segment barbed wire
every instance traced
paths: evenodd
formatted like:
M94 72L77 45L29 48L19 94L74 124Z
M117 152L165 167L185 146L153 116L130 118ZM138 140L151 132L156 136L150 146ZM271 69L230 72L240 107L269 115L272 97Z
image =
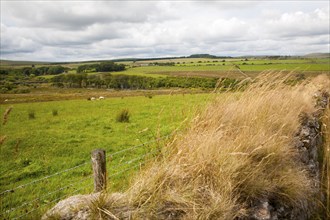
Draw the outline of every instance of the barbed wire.
M171 136L172 135L174 134L170 134L165 136L164 136L151 141L150 141L137 145L121 150L111 154L110 155L111 159L114 156L130 150L143 146L147 144L153 143L164 139Z
M55 173L30 182L4 191L0 193L0 195L3 195L10 192L13 192L18 189L23 188L30 185L34 184L41 181L61 174L78 168L87 164L91 162L88 161L86 162L85 162L76 166L63 170ZM116 152L112 154L110 154L110 157L117 155L130 150L143 146L147 144L153 143L164 139L172 135L173 134L170 134L156 139L151 141L146 142L139 145L132 146L132 147L121 150Z
M34 202L39 201L49 196L62 191L78 184L80 184L86 181L92 177L92 175L89 175L78 182L72 183L45 194L37 198L31 200L27 202L25 202L18 206L7 210L0 214L9 214L24 207L28 205L32 205ZM89 163L91 163L88 161L70 168L66 169L60 171L33 181L18 186L11 189L6 190L0 193L1 196L9 192L14 192L18 189L31 185L50 178L81 167ZM121 154L121 153L152 143L162 140L169 137L174 134L170 134L165 136L137 145L118 151L110 155L110 157ZM159 150L158 148L153 150L140 156L126 162L117 164L115 167L111 167L112 170L122 167L125 165L135 163L133 162L139 161ZM28 212L24 213L24 214L12 219L19 219L48 204L50 204L61 199L69 194L64 195L59 197L55 199L50 202L43 204L34 209L33 209ZM122 173L133 169L144 164L151 159L151 158L146 161L144 161L135 165L119 171L107 177L109 178L116 176ZM87 186L85 186L69 193L72 194L81 190Z
M25 202L19 206L15 207L11 209L8 209L1 214L10 213L18 209L31 204L34 202L39 201L42 199L47 197L58 192L60 192L64 190L70 188L68 187L74 186L81 183L86 181L88 179L92 177L92 175L88 175L88 176L78 181L80 182L75 181L72 183L53 191L45 194L40 197L34 199L27 202Z
M30 185L34 184L43 180L48 179L50 178L66 172L76 169L80 167L89 163L91 162L88 162L90 161L86 162L82 164L66 169L55 173L41 178L19 186L15 187L11 189L6 190L0 193L0 195L3 195L9 192L13 192L18 189L23 188Z
M148 161L150 160L150 159L146 161L145 161L135 165L135 166L130 167L117 172L113 174L108 176L108 178L116 176L126 171L131 170L136 167L140 166L144 164Z
M158 149L154 149L154 150L147 153L141 156L125 162L117 164L116 166L115 166L109 168L113 170L115 169L123 166L127 164L130 164L136 161L138 161L157 151L158 151Z
M44 206L51 204L60 200L69 195L64 195L62 196L61 196L47 203L43 204L36 208L31 210L28 212L24 213L24 214L17 217L13 218L13 220L19 219L25 216L26 216L31 213L39 209ZM85 187L81 187L76 190L70 193L72 194L82 190ZM81 183L80 181L79 183Z
M28 215L29 214L46 205L48 205L60 200L68 195L67 194L62 196L61 196L47 203L43 204L36 208L29 211L30 212L24 213L24 214L17 217L13 218L13 220L19 219L23 217ZM141 162L143 163L140 163L130 167L117 172L116 173L109 176L110 177L112 177L120 174L126 171L131 170L135 168L144 164L146 162ZM83 187L78 188L80 189L75 190L69 194L72 194L82 190L85 186ZM76 184L81 184L81 183L86 181L88 179L86 178L85 180L81 182L81 181ZM10 210L12 211L8 213L10 213L18 209L18 208L14 210ZM91 177L91 174L90 176L87 177ZM55 191L54 192L55 194Z

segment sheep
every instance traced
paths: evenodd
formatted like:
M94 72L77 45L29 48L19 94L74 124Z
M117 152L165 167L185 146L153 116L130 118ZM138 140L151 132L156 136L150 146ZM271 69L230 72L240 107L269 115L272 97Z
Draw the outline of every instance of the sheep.
M105 97L101 96L100 95L99 100L103 100L104 98Z
M96 100L95 97L91 97L87 98L87 100L92 101Z

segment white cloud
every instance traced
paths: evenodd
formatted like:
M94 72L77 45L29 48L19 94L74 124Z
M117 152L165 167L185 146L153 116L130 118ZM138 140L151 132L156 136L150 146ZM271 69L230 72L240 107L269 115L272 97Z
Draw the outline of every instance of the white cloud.
M315 1L311 2L288 2L280 1L276 2L252 1L197 1L188 2L162 1L158 2L150 1L98 1L94 2L84 1L47 1L43 2L1 1L1 59L25 59L58 61L75 60L104 59L122 57L142 57L186 55L194 53L210 53L218 55L284 54L302 54L312 52L329 52L329 3Z
M306 13L299 11L291 13L283 13L280 17L273 19L268 20L264 25L269 27L270 33L274 34L275 33L280 36L286 36L291 37L316 35L320 35L329 34L329 9L316 9L310 13Z

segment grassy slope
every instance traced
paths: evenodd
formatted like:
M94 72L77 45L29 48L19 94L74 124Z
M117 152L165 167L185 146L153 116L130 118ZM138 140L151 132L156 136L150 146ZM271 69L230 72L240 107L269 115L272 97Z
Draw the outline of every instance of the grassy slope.
M83 163L88 161L91 150L98 148L106 149L108 154L134 145L143 143L158 136L166 135L178 127L183 119L190 116L196 105L203 105L209 97L208 95L169 95L165 96L155 96L151 99L144 97L136 97L114 98L91 102L86 100L62 101L22 104L14 104L13 109L8 118L8 122L5 126L1 126L1 136L7 136L1 147L0 162L0 192L8 189ZM1 211L18 205L72 183L77 183L81 180L85 180L91 172L90 164L87 164L76 170L71 171L16 191L1 198L2 202ZM65 195L82 186L85 192L90 192L92 188L90 177L85 182L37 201L35 205L42 205L52 200ZM130 151L111 159L111 166L133 159L149 151L152 146L144 146L135 151ZM125 172L124 174L113 179L110 184L112 189L122 189L126 184L130 172ZM116 114L123 108L128 108L131 113L131 123L115 123ZM1 116L10 105L2 105L0 110ZM28 112L35 112L35 119L28 119ZM52 116L52 110L58 110L58 116ZM30 206L27 206L28 210L34 209ZM116 171L111 169L110 174ZM127 167L123 165L120 169Z
M294 136L299 127L299 114L304 113L311 113L315 111L313 95L321 88L329 90L330 86L329 76L320 76L310 83L292 87L284 85L281 78L270 77L255 84L240 95L230 94L224 99L223 97L216 100L201 114L196 117L194 122L186 134L176 137L163 151L161 156L133 182L131 187L120 200L113 200L104 207L117 216L121 216L120 209L115 210L122 205L131 207L135 210L134 217L138 219L149 218L158 218L168 216L184 217L184 219L233 219L237 217L242 217L250 213L249 205L261 198L272 199L286 207L294 206L304 208L305 201L316 198L308 176L299 162L295 160L295 151L292 145Z

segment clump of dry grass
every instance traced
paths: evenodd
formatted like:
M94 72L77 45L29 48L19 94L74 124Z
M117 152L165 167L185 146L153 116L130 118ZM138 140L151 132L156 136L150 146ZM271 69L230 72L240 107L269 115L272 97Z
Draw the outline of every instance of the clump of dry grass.
M321 76L313 80L291 86L287 84L288 78L272 73L265 76L258 78L242 92L231 93L225 98L217 98L209 105L205 111L196 116L191 126L184 135L178 136L164 148L160 157L144 171L140 175L126 193L127 205L135 209L132 218L139 219L227 219L242 218L249 215L251 206L258 200L265 198L279 203L287 207L303 207L313 195L313 186L303 166L296 158L296 152L293 146L293 138L300 125L299 116L304 113L308 114L315 111L315 105L314 94L321 89L330 88L328 76Z

